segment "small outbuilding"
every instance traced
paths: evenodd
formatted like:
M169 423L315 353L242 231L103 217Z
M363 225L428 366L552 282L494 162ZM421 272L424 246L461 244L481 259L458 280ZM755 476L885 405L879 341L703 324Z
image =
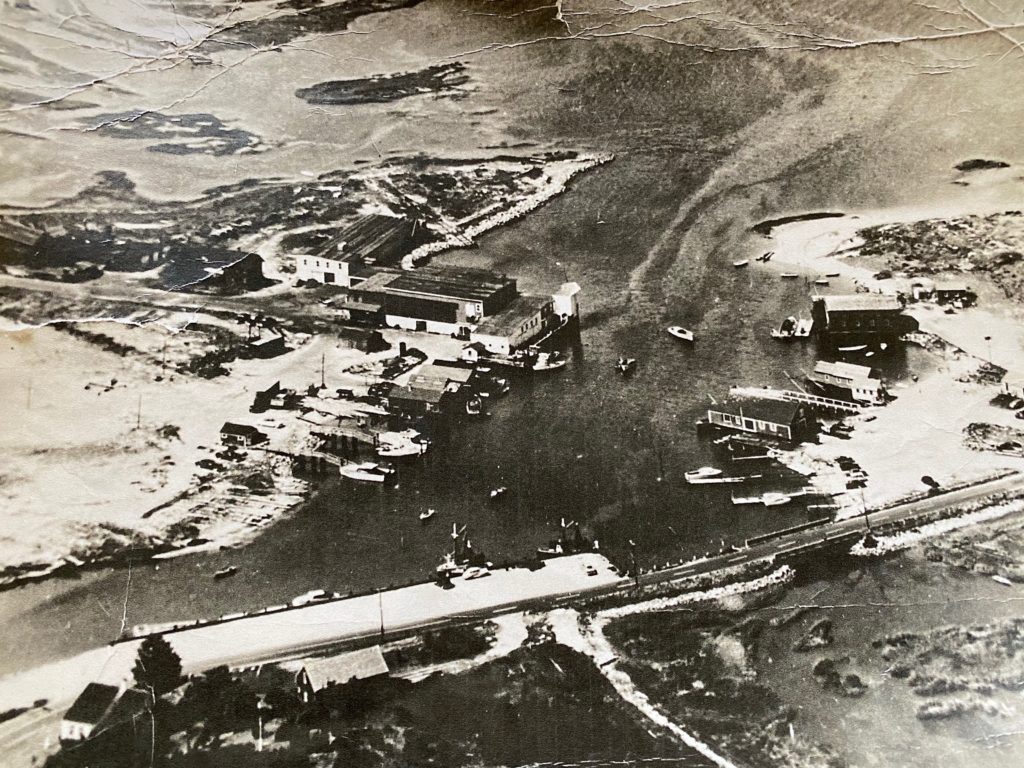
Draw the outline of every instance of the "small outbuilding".
M308 703L317 693L330 685L343 685L358 680L368 680L388 676L389 670L380 645L329 657L305 659L295 678L297 691L302 701Z
M247 446L251 446L261 444L268 441L268 436L256 428L250 425L239 424L231 422L225 422L220 431L221 442L226 445Z
M118 697L119 689L114 686L93 682L88 685L77 698L62 720L60 728L60 740L65 743L85 740L91 737L103 719L112 708Z

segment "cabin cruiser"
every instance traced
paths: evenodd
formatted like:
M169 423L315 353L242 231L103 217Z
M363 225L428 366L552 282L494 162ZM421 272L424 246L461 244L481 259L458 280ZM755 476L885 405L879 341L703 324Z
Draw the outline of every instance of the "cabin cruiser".
M680 340L692 343L695 339L694 332L680 326L670 326L667 330L668 333L674 337Z
M376 482L383 483L387 476L394 472L394 468L384 464L379 464L372 462L351 462L342 465L339 471L341 475L350 479L371 482Z
M709 479L719 477L722 473L722 469L706 466L692 471L687 472L683 475L687 483L696 484Z

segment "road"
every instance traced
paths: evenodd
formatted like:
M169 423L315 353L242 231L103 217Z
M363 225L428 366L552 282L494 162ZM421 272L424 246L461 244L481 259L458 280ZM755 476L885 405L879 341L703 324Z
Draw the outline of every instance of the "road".
M328 649L341 650L391 640L443 626L480 621L513 612L547 610L602 596L629 596L635 588L635 581L613 574L604 559L593 553L550 560L543 569L533 572L522 569L498 571L486 579L460 582L450 591L428 583L402 589L312 605L280 612L250 616L170 633L167 637L182 656L185 672L194 673L222 664L245 666L297 658ZM42 745L44 737L53 737L58 714L91 679L113 682L129 673L139 641L134 639L0 680L0 709L18 705L17 694L33 699L48 696L53 711L42 716L37 709L6 723L0 731L0 752ZM830 542L855 540L865 528L863 516L782 534L741 549L639 576L640 584L647 586L715 573L724 569L792 556ZM1015 474L869 513L872 527L911 522L942 510L968 503L996 493L1024 489L1024 474ZM591 576L588 569L594 565L600 573Z

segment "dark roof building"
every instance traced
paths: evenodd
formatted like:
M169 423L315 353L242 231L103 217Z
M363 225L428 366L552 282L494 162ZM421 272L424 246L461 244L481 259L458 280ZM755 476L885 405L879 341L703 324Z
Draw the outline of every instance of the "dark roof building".
M816 431L816 422L809 408L800 403L754 398L737 398L724 400L708 407L708 423L722 429L752 434L786 442L796 442L813 436Z
M251 425L246 425L229 422L225 422L220 431L221 438L223 442L227 443L247 445L253 445L268 441L267 435Z
M64 716L61 724L60 735L61 741L77 741L89 738L114 704L120 691L116 687L99 683L90 683L81 693Z
M330 657L310 659L305 660L302 667L296 675L296 684L302 700L308 702L315 693L333 684L342 685L359 680L368 680L389 675L389 669L379 645Z
M903 303L896 295L860 293L847 295L832 295L819 297L814 300L812 311L815 332L821 337L829 341L841 343L853 341L894 341L904 334L916 331L918 327L917 321L903 314Z

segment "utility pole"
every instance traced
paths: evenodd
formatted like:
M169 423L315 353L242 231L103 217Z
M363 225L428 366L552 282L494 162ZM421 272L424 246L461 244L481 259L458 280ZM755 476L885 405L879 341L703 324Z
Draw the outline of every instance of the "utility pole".
M321 389L325 389L325 353L322 353L321 368Z
M141 413L142 399L142 395L140 394L138 399L137 412L137 423L136 428L139 429L141 428Z
M383 643L385 635L385 630L383 608L383 604L382 600L383 590L378 590L378 598L380 621L380 638Z

